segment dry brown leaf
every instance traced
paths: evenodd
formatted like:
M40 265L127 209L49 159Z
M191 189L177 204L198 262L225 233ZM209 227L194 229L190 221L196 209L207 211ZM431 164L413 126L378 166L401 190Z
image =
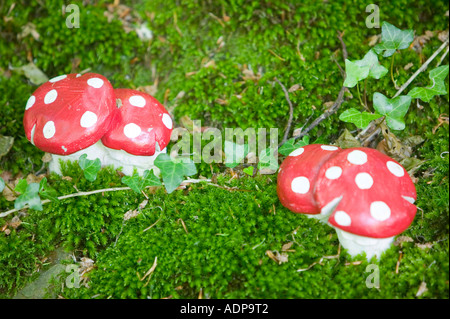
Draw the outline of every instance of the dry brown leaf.
M394 241L394 245L397 246L398 246L404 242L414 242L414 241L411 237L405 236L400 236Z
M292 248L293 242L289 242L287 243L282 246L282 250L283 252L286 251L290 250L291 246Z
M288 92L292 93L292 92L304 90L304 88L300 85L298 84L294 84L293 86L288 89Z
M413 63L409 62L411 63L409 63L404 66L404 70L409 70L413 65Z
M45 153L43 157L42 156L42 161L43 163L47 163L51 161L52 159L52 154L48 153Z
M416 294L416 297L420 297L422 295L426 292L428 291L426 282L424 280L420 285L418 290Z
M416 242L415 247L417 247L421 249L428 249L432 248L433 244L432 243L428 243L422 244L417 243Z
M368 44L370 46L374 46L378 42L381 37L381 35L376 35L369 37L368 40L369 41Z
M16 229L22 224L22 222L18 216L14 216L11 220L12 221L8 222L8 225L13 228Z

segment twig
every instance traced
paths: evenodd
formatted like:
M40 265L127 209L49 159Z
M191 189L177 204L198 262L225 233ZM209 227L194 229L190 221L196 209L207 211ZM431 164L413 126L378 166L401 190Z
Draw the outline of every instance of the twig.
M117 187L115 188L110 188L102 189L86 192L79 192L58 197L59 200L63 200L65 199L83 196L87 196L99 193L108 192L123 191L127 191L132 189L129 187ZM205 182L211 182L211 180L209 179L187 179L189 180L185 180L180 184L187 184ZM22 208L18 209L14 209L1 213L0 214L0 218L8 215L15 212L29 208L29 207L30 206L26 205ZM52 201L47 199L42 201L42 205L50 202ZM145 188L155 187L153 186L149 186Z
M337 111L340 107L344 101L344 95L346 88L345 86L342 86L339 92L338 97L332 106L317 118L304 130L297 136L296 135L295 140L303 138L306 135L314 128L319 124ZM338 32L338 38L341 43L342 47L342 53L344 60L348 58L348 54L347 49L345 43L343 39L344 32ZM344 81L346 76L344 73Z
M436 67L440 66L443 61L449 52L449 46L447 46L446 50L442 56L441 57L439 61L436 66Z
M275 77L274 79L281 87L284 93L284 94L289 106L289 117L283 138L281 144L281 145L285 143L289 134L292 123L293 117L293 106L291 101L289 97L289 94L285 86Z
M449 38L447 38L444 42L422 66L400 87L396 93L393 98L395 98L400 95L413 80L422 72L426 70L428 66L432 61L449 43Z
M160 217L157 221L142 231L144 232L150 229L156 225L161 219Z

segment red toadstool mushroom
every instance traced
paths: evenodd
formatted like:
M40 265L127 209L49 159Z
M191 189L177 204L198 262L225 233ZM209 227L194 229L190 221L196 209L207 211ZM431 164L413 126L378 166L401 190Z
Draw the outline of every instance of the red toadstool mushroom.
M99 158L103 161L104 155L101 143L97 143L109 128L112 112L116 106L112 86L106 78L98 74L88 73L83 75L77 74L70 74L58 76L41 85L31 96L26 104L23 123L27 139L38 148L54 155L50 165L50 170L60 174L59 159L68 160L78 160L79 156L85 153L92 159Z
M311 144L297 149L290 153L282 163L279 170L277 186L277 191L280 201L285 207L294 212L308 214L309 217L317 217L320 212L319 208L314 197L314 190L318 173L322 164L340 148L335 146L315 144Z
M114 112L114 116L110 130L102 137L102 141L107 150L108 156L108 164L112 164L116 167L122 167L124 174L129 175L133 173L135 167L140 175L145 169L154 169L158 175L159 170L152 164L159 153L166 152L166 147L169 143L173 125L172 119L165 108L160 102L150 95L142 92L130 89L115 89L114 91L119 106Z
M334 154L322 165L318 173L315 191L315 199L322 210L327 207L325 214L329 214L328 223L336 229L340 243L347 249L350 255L354 256L364 252L369 260L375 255L379 258L382 252L390 246L395 236L407 229L414 219L417 209L414 203L416 196L415 187L409 175L401 165L391 158L374 149L366 148L354 148L343 150Z

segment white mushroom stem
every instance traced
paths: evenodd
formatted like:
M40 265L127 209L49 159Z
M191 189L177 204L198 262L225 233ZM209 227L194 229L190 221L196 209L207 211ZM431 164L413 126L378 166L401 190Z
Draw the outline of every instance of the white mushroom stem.
M115 168L121 168L121 171L126 175L132 175L135 168L138 174L142 175L145 170L152 170L156 176L159 176L160 171L154 164L155 159L159 154L167 152L167 148L162 149L164 150L159 150L159 146L160 145L156 144L155 154L150 156L140 156L131 154L123 150L117 150L109 148L105 146L106 154L106 161L105 165L111 165Z
M381 254L389 248L394 240L395 236L386 238L373 238L361 236L349 233L335 227L337 234L340 243L348 252L352 257L354 257L364 252L366 253L366 257L369 262L371 258L376 255L379 260L381 255Z
M100 140L98 142L84 149L66 156L52 154L52 159L49 164L49 168L50 172L53 172L59 175L62 175L61 169L60 160L65 161L78 161L80 156L87 153L87 159L92 160L99 158L103 166L107 165L107 158L106 160L107 153L106 148Z

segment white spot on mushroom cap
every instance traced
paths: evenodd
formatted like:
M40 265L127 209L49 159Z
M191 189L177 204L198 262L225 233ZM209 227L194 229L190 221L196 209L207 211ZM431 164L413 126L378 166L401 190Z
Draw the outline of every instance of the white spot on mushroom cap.
M129 99L130 104L137 107L141 107L141 108L145 106L146 105L146 101L145 98L139 95L133 95L135 96L131 96Z
M44 103L47 104L53 103L56 99L58 95L57 91L54 89L48 92L47 92L44 98Z
M81 74L77 74L76 77L77 78L81 76Z
M104 82L102 79L94 77L87 80L87 84L92 87L95 88L99 88L103 86Z
M383 221L387 220L390 216L391 215L391 211L388 205L385 203L381 201L376 201L371 203L370 208L370 213L372 217L378 221Z
M351 163L357 165L362 165L366 163L367 161L367 155L365 152L358 150L354 150L347 155L347 160Z
M338 149L339 148L335 146L325 145L321 145L321 149L323 150L330 151L334 151Z
M43 130L43 134L46 139L50 139L51 138L55 135L56 131L55 125L53 121L48 121L44 126Z
M96 124L98 118L96 114L90 111L86 111L82 116L80 120L80 123L81 127L87 128L91 127Z
M304 150L304 148L299 148L295 150L290 153L289 156L298 156L302 154L303 154Z
M333 167L328 168L326 172L325 173L326 178L333 180L338 178L341 176L342 172L342 168L341 168L337 166L333 166Z
M403 177L404 175L404 169L398 164L392 161L388 161L386 164L387 167L390 172L394 175L398 177Z
M358 188L362 189L370 189L372 186L374 181L370 174L366 173L363 172L356 175L355 180L356 185L357 183Z
M64 79L68 76L66 75L62 75L55 77L49 80L49 82L53 83Z
M25 110L27 110L33 106L36 100L35 96L33 94L27 101L26 105Z
M343 226L350 226L351 224L351 218L346 212L342 211L337 211L334 216L335 221L338 225Z
M65 153L66 151L67 153L67 148L65 146L61 146L61 147Z
M162 121L165 126L169 129L172 129L173 125L172 119L171 118L169 114L165 113L164 113L162 117Z
M301 194L307 194L310 188L310 183L307 177L301 176L293 179L291 183L291 188L293 192Z
M140 135L141 131L141 128L137 125L133 123L128 123L130 124L125 125L124 130L124 135L129 138L131 139L136 137Z

